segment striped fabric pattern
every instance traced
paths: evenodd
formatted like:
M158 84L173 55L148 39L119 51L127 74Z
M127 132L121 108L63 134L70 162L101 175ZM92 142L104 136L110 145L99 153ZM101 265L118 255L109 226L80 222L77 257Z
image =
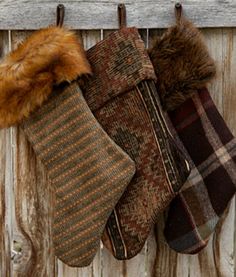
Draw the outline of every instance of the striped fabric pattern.
M236 140L222 118L215 105L207 89L204 88L197 93L178 108L172 112L168 113L175 130L193 162L193 169L187 181L183 187L180 193L171 203L165 228L165 236L170 247L177 251L182 253L193 254L198 252L206 246L210 236L214 231L218 222L236 191Z
M25 120L22 126L37 155L42 161L45 166L52 184L55 191L55 208L53 228L53 236L56 255L69 266L85 266L90 264L99 246L101 236L107 220L115 205L133 176L135 170L133 161L111 140L93 116L84 99L78 84L74 82L68 86L61 87L55 90L47 103L34 113L30 118Z

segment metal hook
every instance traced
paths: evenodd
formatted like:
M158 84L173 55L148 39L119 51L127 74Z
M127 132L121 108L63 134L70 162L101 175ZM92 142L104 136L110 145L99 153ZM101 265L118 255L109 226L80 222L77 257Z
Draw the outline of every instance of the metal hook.
M182 15L182 4L179 2L178 1L175 5L175 12L177 23L179 23L181 19Z
M57 9L56 25L59 27L62 27L64 20L65 10L65 6L62 4L58 4Z
M119 4L118 5L118 13L119 27L120 29L127 26L126 15L126 9L125 4L121 3Z

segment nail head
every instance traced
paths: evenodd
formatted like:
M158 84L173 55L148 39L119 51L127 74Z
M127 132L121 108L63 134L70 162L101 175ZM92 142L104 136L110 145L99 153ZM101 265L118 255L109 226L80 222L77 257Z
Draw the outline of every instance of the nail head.
M182 6L180 2L177 2L175 5L176 8L181 8L181 6Z

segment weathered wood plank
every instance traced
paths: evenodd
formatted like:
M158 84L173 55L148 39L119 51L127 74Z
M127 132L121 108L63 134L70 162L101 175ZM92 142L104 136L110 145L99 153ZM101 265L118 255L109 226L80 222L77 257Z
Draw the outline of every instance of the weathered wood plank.
M146 257L147 251L147 244L145 244L145 245L138 255L137 255L133 258L129 260L124 263L124 269L123 271L124 277L141 277L146 276L146 272L147 256Z
M188 257L185 255L181 255L171 250L165 241L164 234L163 236L164 224L165 220L163 214L159 219L155 227L156 246L156 250L155 261L152 273L154 274L152 275L151 276L151 272L146 276L163 277L175 277L179 276L184 277L188 277Z
M128 277L127 274L127 272L126 261L119 261L114 258L108 251L104 246L103 251L103 259L102 257L103 263L102 274L101 276L123 277Z
M224 49L223 53L224 61L224 71L225 73L223 82L224 84L223 88L224 90L223 115L227 123L235 136L236 136L236 115L235 111L236 103L236 81L235 77L236 67L236 29L223 29L223 36L225 37L224 44ZM222 244L222 248L220 250L221 255L220 259L227 259L228 263L231 265L228 269L231 275L234 276L236 275L236 199L234 196L230 209L230 211L226 219L222 228L225 233L224 236L225 240ZM233 247L229 248L229 247L225 248L225 245L230 245ZM225 263L225 269L227 269L227 263ZM228 229L232 232L226 233ZM234 245L231 243L234 238Z
M127 13L127 22L128 26L136 26L139 28L164 28L169 26L174 20L174 5L176 1L172 0L167 1L163 0L125 0L121 1L117 0L89 0L85 1L79 0L75 1L71 0L64 0L63 2L66 7L65 23L69 27L76 29L114 29L118 28L117 13L117 4L121 2L126 3ZM16 1L12 0L2 0L0 3L0 29L37 29L55 23L55 16L57 1L41 0L37 1L23 0ZM199 27L229 27L236 26L236 2L232 0L229 1L219 0L198 1L194 0L183 0L184 10L187 16Z
M0 161L0 166L1 170L0 175L0 265L1 263L0 271L1 275L6 275L7 273L7 268L9 268L9 254L7 260L6 257L5 252L9 253L9 247L7 250L7 236L5 232L6 227L5 226L6 201L5 198L5 183L6 163L6 147L5 149L6 141L6 130L1 130L0 133L0 154L1 152Z
M5 277L11 276L12 272L11 256L12 238L12 217L11 211L12 213L11 207L13 195L12 191L13 185L12 186L11 165L11 158L10 154L7 158L7 153L9 153L11 147L10 142L10 130L0 130L0 169L1 167L0 176L0 276L7 276Z
M227 30L223 30L223 35L224 39L223 44L224 46L223 51L223 55L222 65L224 74L223 77L224 102L223 105L223 115L234 134L236 137L236 118L235 114L236 100L236 80L235 76L236 68L236 29L229 29Z
M154 225L150 235L149 236L146 245L146 258L145 256L146 262L145 268L146 270L146 275L144 276L153 276L153 271L156 255L156 246L157 248L156 239L154 233Z
M10 130L5 129L0 131L0 275L8 277L12 275L13 268L11 263L12 233L12 213L13 189L12 166L11 143L10 139L11 137ZM9 50L9 33L6 31L0 33L0 58L4 57L4 56Z
M222 112L223 114L223 101L224 95L223 86L225 70L224 65L224 60L223 53L225 45L225 37L223 34L223 29L219 28L220 29L208 29L202 30L203 35L211 55L213 58L215 62L217 70L217 73L215 79L208 85L209 89L210 92L217 107L221 114Z
M54 276L56 269L54 265L54 256L52 244L51 222L52 218L52 213L50 184L47 180L43 167L37 160L33 152L22 131L18 129L14 130L15 157L14 166L14 174L15 178L14 185L15 196L16 218L14 229L14 240L21 245L21 256L14 263L14 276Z
M54 255L52 245L51 221L52 219L52 200L51 187L48 181L42 164L37 160L33 151L20 128L12 128L13 162L14 192L15 208L16 218L13 225L14 229L13 239L20 245L20 256L14 260L14 276L55 276ZM23 39L31 33L22 32L12 32L12 43L13 49Z

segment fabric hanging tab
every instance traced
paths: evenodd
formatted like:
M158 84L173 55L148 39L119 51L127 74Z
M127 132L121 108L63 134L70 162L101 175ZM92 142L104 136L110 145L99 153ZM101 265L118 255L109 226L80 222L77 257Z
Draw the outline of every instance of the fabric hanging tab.
M122 3L118 5L118 13L119 27L120 29L127 26L126 10L125 4L122 4Z
M65 6L63 4L59 4L57 7L57 11L56 22L56 26L61 27L63 26L64 20L65 10Z
M178 3L175 4L175 9L176 23L179 24L181 20L182 14L182 4L178 2Z

